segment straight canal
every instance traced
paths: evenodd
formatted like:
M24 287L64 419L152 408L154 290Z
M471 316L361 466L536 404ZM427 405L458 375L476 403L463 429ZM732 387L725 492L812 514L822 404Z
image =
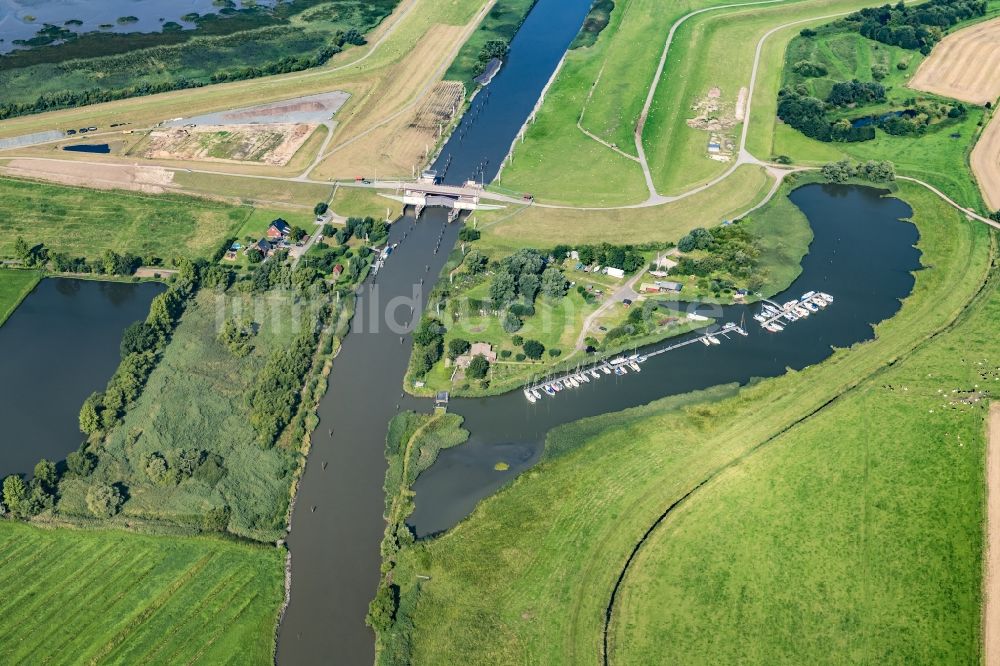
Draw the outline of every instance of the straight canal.
M818 315L792 324L779 334L765 333L752 319L754 308L735 306L709 312L720 321L744 321L749 337L733 336L718 346L692 345L648 360L640 373L602 379L530 405L520 391L485 399L453 399L448 409L462 415L472 436L466 444L441 452L438 461L415 482L416 510L410 521L419 536L433 535L458 523L480 501L539 460L546 432L555 426L581 418L644 404L657 398L721 384L774 376L824 360L833 350L873 337L872 325L893 315L913 286L912 272L920 267L916 228L899 220L910 215L909 206L869 187L806 185L790 197L810 220L815 236L799 279L775 301L784 302L811 290L831 293L837 301ZM352 328L334 365L329 390L320 407L320 422L300 487L289 542L292 559L291 602L279 630L278 661L288 664L367 664L374 660L374 641L363 619L378 582L384 506L385 440L388 421L402 409L429 410L430 402L404 396L401 387L412 344L410 332L456 238L459 224L448 225L442 209L431 209L418 221L404 217L391 227L390 243L400 243L378 275L362 287ZM486 91L477 96L435 165L452 184L474 177L489 182L589 8L591 0L540 0L513 41L508 61ZM508 472L496 472L494 464L501 461L510 464Z

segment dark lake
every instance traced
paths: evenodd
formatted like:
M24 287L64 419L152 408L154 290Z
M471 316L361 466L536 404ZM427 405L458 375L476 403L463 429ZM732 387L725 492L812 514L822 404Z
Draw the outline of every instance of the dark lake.
M152 298L166 288L158 283L125 283L56 278L45 278L0 328L0 346L4 357L0 367L0 383L3 398L0 402L0 420L4 425L0 445L0 477L13 473L28 473L42 457L58 461L77 448L83 439L78 426L79 408L91 392L103 389L119 363L119 346L123 330L132 322L146 317Z

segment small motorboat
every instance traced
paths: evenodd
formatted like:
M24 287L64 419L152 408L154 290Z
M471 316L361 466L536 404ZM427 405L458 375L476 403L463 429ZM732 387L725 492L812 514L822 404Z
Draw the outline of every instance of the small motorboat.
M710 343L714 345L718 345L721 344L720 340L716 337L712 335L707 336L707 338ZM774 324L771 325L774 326Z
M546 394L550 396L555 396L556 392L551 386L547 385L543 387L543 388Z
M641 369L638 363L634 361L630 361L629 365L636 373L641 372Z
M525 388L523 392L527 400L531 403L535 403L537 399L532 393L529 389Z
M586 372L582 372L574 376L581 383L590 383L590 378L588 377Z
M707 337L703 337L699 340L706 346L710 346L711 344ZM768 327L768 324L763 324L764 328Z
M536 398L536 400L541 398L541 394L539 390L537 389L532 389L531 391L532 395Z
M598 373L596 369L591 369L589 372L594 379L598 379L600 378L600 374Z
M604 365L600 367L602 371L605 375L609 375L611 374L611 370L609 366L605 365Z

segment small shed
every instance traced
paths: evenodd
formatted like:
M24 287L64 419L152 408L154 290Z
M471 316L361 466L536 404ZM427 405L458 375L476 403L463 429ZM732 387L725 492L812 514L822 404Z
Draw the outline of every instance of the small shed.
M625 274L622 269L611 267L606 268L607 275L616 278L623 278Z

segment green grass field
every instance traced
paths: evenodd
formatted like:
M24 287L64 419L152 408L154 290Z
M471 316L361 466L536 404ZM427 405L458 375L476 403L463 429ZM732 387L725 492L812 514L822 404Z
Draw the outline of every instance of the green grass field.
M643 578L626 587L621 616L615 615L612 662L665 663L657 658L673 650L666 663L711 661L709 649L744 661L760 654L762 662L775 663L783 654L828 662L831 648L856 639L862 626L879 641L850 654L871 661L902 654L950 655L954 661L976 662L978 583L982 491L973 465L981 465L981 411L963 429L972 440L965 450L942 445L954 432L952 419L927 418L927 402L910 411L877 413L902 419L891 427L864 415L864 396L880 390L893 361L917 378L938 370L949 379L926 384L936 389L970 377L959 369L910 367L912 350L927 347L936 360L983 358L956 351L967 324L939 340L931 337L959 317L982 285L994 250L985 226L970 224L924 189L902 183L899 194L915 209L924 266L899 315L877 326L877 339L842 351L818 365L744 388L719 387L706 394L670 398L631 410L569 424L549 433L544 462L480 505L472 516L441 538L403 550L394 576L405 602L400 627L412 622L412 659L418 663L572 663L599 659L605 608L628 554L664 509L718 471L733 466L734 492L753 474L734 465L759 447L818 410L830 432L797 447L771 447L774 470L763 476L742 506L711 499L705 501L732 529L712 528L716 541L701 538L702 523L680 533L705 548L679 551L672 544L656 559L685 565L665 572L675 584L643 587ZM830 463L821 484L809 481L808 464L832 446L859 457L855 438L868 435L869 448L893 463L870 468L867 503L851 492L858 482L857 464L847 473ZM738 523L770 491L786 498L785 504L766 499L788 519L772 521L757 544L751 526ZM836 413L864 430L849 436L822 410L837 395L857 408ZM853 620L835 614L862 579L868 599ZM811 569L808 581L769 577L791 553L797 558L794 570ZM788 495L798 482L842 499L833 504L809 500L805 490ZM661 629L660 620L695 625L697 634L684 639ZM787 514L795 501L816 507L814 519ZM863 548L856 522L865 506L870 508ZM782 589L771 603L758 592L764 581ZM828 536L813 525L817 519L848 530ZM902 506L894 492L921 495L918 506ZM907 595L900 595L894 572L906 572ZM917 428L929 430L914 441L897 435ZM748 548L746 557L716 546L721 543ZM741 587L739 574L749 570L761 573ZM851 553L827 547L831 544L854 544ZM698 575L701 585L677 579L684 574ZM972 340L983 339L982 324L969 332ZM897 611L891 615L866 613L878 607ZM775 627L808 627L804 634ZM632 645L650 649L639 658Z
M4 323L28 294L33 290L41 278L41 273L37 271L0 269L0 326Z
M276 621L283 597L284 551L272 547L244 545L212 538L150 537L122 532L42 529L4 520L0 524L0 593L5 621L0 628L0 659L3 663L100 664L178 663L197 664L272 664Z
M143 256L151 255L166 259L177 257L193 258L210 256L224 239L233 234L251 213L252 208L224 204L191 197L172 195L148 195L119 191L101 191L4 178L0 178L0 206L5 212L4 233L0 238L0 256L12 256L14 241L21 235L31 244L43 243L51 250L95 259L106 249Z
M617 2L609 24L591 47L571 50L534 123L503 173L502 186L519 191L530 191L540 200L553 203L598 206L621 205L642 201L648 195L639 164L586 136L577 126L578 121L588 131L627 154L635 156L634 132L670 26L689 11L725 2L685 2L666 9L651 0L626 0ZM705 13L687 20L677 32L645 127L644 145L658 191L673 195L722 174L727 165L707 158L708 130L689 127L686 121L696 115L692 105L705 98L713 87L720 88L721 115L733 116L741 87L748 86L756 42L774 25L866 6L865 0L824 0L820 2L788 2L775 7L737 8ZM777 93L778 81L760 75L753 105ZM780 54L762 60L762 70L780 69ZM722 133L738 138L738 123ZM798 29L783 36L785 43Z
M164 354L136 403L128 410L123 423L113 430L97 452L99 462L91 480L65 479L60 486L61 498L57 508L60 515L87 518L85 495L90 484L99 480L111 483L124 482L129 488L129 499L117 521L145 520L194 529L221 529L247 538L268 541L283 537L292 475L298 464L298 451L279 446L263 449L250 422L246 397L271 352L292 342L310 311L309 303L288 292L276 291L252 296L220 295L206 288L190 303ZM193 446L222 457L219 463L200 467L204 471L178 484L159 484L152 482L143 469L145 455ZM245 358L235 358L217 339L221 322L241 314L260 326L252 341L254 350Z
M770 189L773 182L761 168L743 165L729 177L713 188L671 203L646 208L602 210L558 209L510 206L500 211L478 212L473 216L482 232L481 246L488 251L510 252L520 247L552 247L561 243L618 243L634 241L649 242L675 242L694 227L712 227L742 214L761 201Z

